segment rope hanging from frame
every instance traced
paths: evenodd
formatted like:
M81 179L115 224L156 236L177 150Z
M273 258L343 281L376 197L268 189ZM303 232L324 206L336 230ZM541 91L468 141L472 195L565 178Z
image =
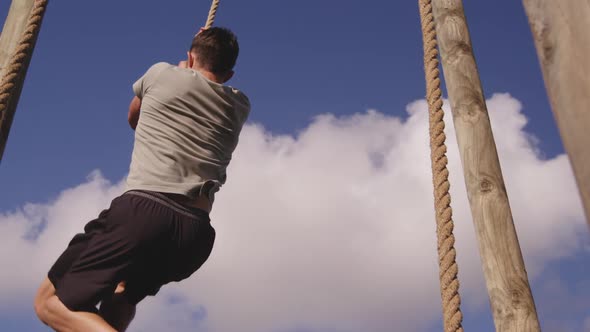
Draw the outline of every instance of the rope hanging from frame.
M445 124L443 119L444 113L442 109L443 104L440 83L440 76L435 25L433 17L431 0L419 0L419 5L423 39L427 99L429 110L429 125L431 156L434 190L435 211L437 228L437 244L439 263L439 273L443 312L444 332L462 332L462 313L460 307L461 300L459 293L458 266L456 262L456 251L454 247L455 239L453 233L454 224L452 219L451 198L449 191L450 185L448 178L449 172L447 168L448 160L446 156L447 149L445 143L446 137L444 132Z
M36 0L32 8L26 27L15 51L9 61L4 74L1 79L0 88L0 118L4 118L9 100L13 94L18 81L22 80L22 70L27 60L31 57L35 41L40 29L43 16L47 6L48 0Z
M208 29L212 27L213 26L217 11L217 10L219 6L220 0L213 0L212 3L208 16L204 29Z

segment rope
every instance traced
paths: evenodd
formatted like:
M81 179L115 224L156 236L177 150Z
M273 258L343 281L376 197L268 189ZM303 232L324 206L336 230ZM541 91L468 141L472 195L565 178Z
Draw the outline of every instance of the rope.
M204 29L208 29L212 27L215 19L217 10L220 2L220 0L213 0L208 16Z
M8 106L8 102L13 94L18 81L21 80L22 70L27 60L32 54L35 39L39 32L43 15L46 9L48 0L36 0L33 6L24 32L20 40L14 53L10 59L4 75L0 83L0 119L3 119Z
M433 173L434 195L437 229L440 285L443 309L444 331L448 332L463 331L462 322L462 313L460 309L460 302L458 274L458 267L456 261L456 252L454 247L455 239L453 233L454 224L452 219L451 198L449 193L450 185L448 179L449 172L447 168L448 160L446 156L447 149L445 143L446 137L444 131L445 125L443 119L444 113L442 109L443 102L441 96L439 66L435 26L433 18L431 0L419 0L420 11L424 48L424 63L426 79L427 100L429 108L429 122L431 157L431 164Z

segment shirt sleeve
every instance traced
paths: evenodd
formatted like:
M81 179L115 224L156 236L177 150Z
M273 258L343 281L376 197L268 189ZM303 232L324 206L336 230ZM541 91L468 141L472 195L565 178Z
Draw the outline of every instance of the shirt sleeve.
M241 114L240 121L240 126L243 126L247 120L249 116L251 110L251 106L249 98L243 93L241 91L237 93L239 94L238 102L236 104L236 108L238 109L240 116Z
M142 99L149 89L153 84L156 80L161 71L169 65L163 62L155 64L148 69L146 73L135 82L132 86L133 92L138 98Z

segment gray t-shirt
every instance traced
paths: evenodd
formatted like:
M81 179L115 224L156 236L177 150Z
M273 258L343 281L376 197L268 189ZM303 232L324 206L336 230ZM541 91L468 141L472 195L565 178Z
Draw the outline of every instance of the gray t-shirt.
M201 194L208 195L212 202L215 194L226 180L226 169L237 145L240 132L250 112L250 104L248 98L241 92L233 88L209 80L195 70L182 68L165 63L156 63L133 86L134 93L142 100L139 120L135 133L135 140L129 174L127 178L127 190L146 190L185 195L193 199Z

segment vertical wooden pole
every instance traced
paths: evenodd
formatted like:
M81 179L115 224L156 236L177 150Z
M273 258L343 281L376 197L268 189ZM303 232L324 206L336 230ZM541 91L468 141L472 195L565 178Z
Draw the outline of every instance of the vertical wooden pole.
M10 65L14 54L18 49L20 43L25 33L30 15L35 4L35 0L13 0L0 37L0 79L4 83L5 76ZM36 39L37 35L37 31L33 31L33 37L30 41L31 44L30 49L25 55L20 62L22 64L13 83L9 93L7 93L6 106L0 109L0 161L1 161L8 137L13 118L15 113L26 74Z
M590 1L524 0L524 4L532 31L541 65L546 87L552 108L561 136L565 148L569 156L582 199L587 220L590 225Z
M508 331L520 332L525 331L540 331L535 307L509 204L479 76L474 57L470 38L461 0L433 0L433 9L444 75L451 104L453 117L470 205L478 241L481 258L496 329L501 332Z

